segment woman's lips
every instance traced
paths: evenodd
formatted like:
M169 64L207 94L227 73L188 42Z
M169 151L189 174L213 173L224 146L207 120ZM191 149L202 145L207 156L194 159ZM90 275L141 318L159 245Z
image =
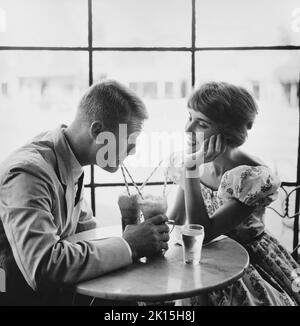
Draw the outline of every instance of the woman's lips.
M187 141L187 145L191 152L195 153L195 152L199 151L201 146L200 147L200 143L195 141L189 140Z
M187 144L190 146L197 146L195 145L200 144L198 143L194 140L188 139Z

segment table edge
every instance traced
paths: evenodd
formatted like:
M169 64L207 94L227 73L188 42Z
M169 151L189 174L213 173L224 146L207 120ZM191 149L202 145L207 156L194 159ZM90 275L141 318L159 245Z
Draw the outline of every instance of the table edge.
M176 292L164 294L145 294L141 295L133 294L120 294L122 293L111 294L101 293L101 295L98 293L90 290L86 291L79 288L81 284L75 285L75 293L83 295L103 299L123 301L133 302L134 301L145 301L149 302L166 301L170 301L199 295L204 294L211 291L215 291L228 285L233 283L244 275L245 271L249 267L250 261L249 255L247 251L241 244L234 240L230 238L225 238L219 241L229 240L233 241L246 253L247 257L247 262L242 270L232 277L228 279L217 285L213 286L204 287L201 289L192 290L187 293Z

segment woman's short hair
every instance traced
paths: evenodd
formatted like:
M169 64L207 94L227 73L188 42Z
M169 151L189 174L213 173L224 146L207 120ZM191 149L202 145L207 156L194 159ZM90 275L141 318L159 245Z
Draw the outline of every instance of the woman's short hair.
M245 141L248 134L248 130L252 128L253 123L258 112L256 103L251 95L246 89L224 82L210 82L205 84L204 84L193 92L188 101L188 106L189 108L202 113L218 125L220 133L225 137L227 144L233 147L241 146Z
M91 86L83 96L79 104L78 113L81 118L90 124L97 120L102 121L104 125L110 128L116 128L119 124L131 122L138 120L143 120L148 118L148 114L145 105L131 89L114 80L105 80Z

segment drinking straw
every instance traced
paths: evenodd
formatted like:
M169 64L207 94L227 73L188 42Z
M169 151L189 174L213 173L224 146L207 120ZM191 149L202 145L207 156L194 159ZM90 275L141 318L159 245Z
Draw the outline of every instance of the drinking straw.
M129 197L130 195L130 193L128 184L124 171L123 167L121 164L121 169L125 184L128 195Z
M136 184L134 180L128 170L124 164L122 164L122 165L130 178L132 182L138 193L141 197L143 200L143 198L142 194L140 190Z
M153 175L159 167L161 165L162 161L162 159L159 163L153 170L150 174L149 176L144 182L140 188L141 191L146 185L149 180Z
M163 193L164 198L166 195L165 196L166 191L168 176L168 171L170 170L167 169L165 176L164 182Z

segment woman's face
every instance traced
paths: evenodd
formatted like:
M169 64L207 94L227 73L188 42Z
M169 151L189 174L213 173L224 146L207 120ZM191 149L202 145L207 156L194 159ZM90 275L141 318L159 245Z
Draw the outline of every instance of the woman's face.
M219 134L219 130L217 124L212 121L206 116L202 113L198 111L196 111L192 109L188 109L188 114L189 116L188 121L185 127L185 132L188 133L188 139L190 139L190 145L192 145L192 147L201 146L200 142L200 138L203 141L210 138L212 135L216 135Z

